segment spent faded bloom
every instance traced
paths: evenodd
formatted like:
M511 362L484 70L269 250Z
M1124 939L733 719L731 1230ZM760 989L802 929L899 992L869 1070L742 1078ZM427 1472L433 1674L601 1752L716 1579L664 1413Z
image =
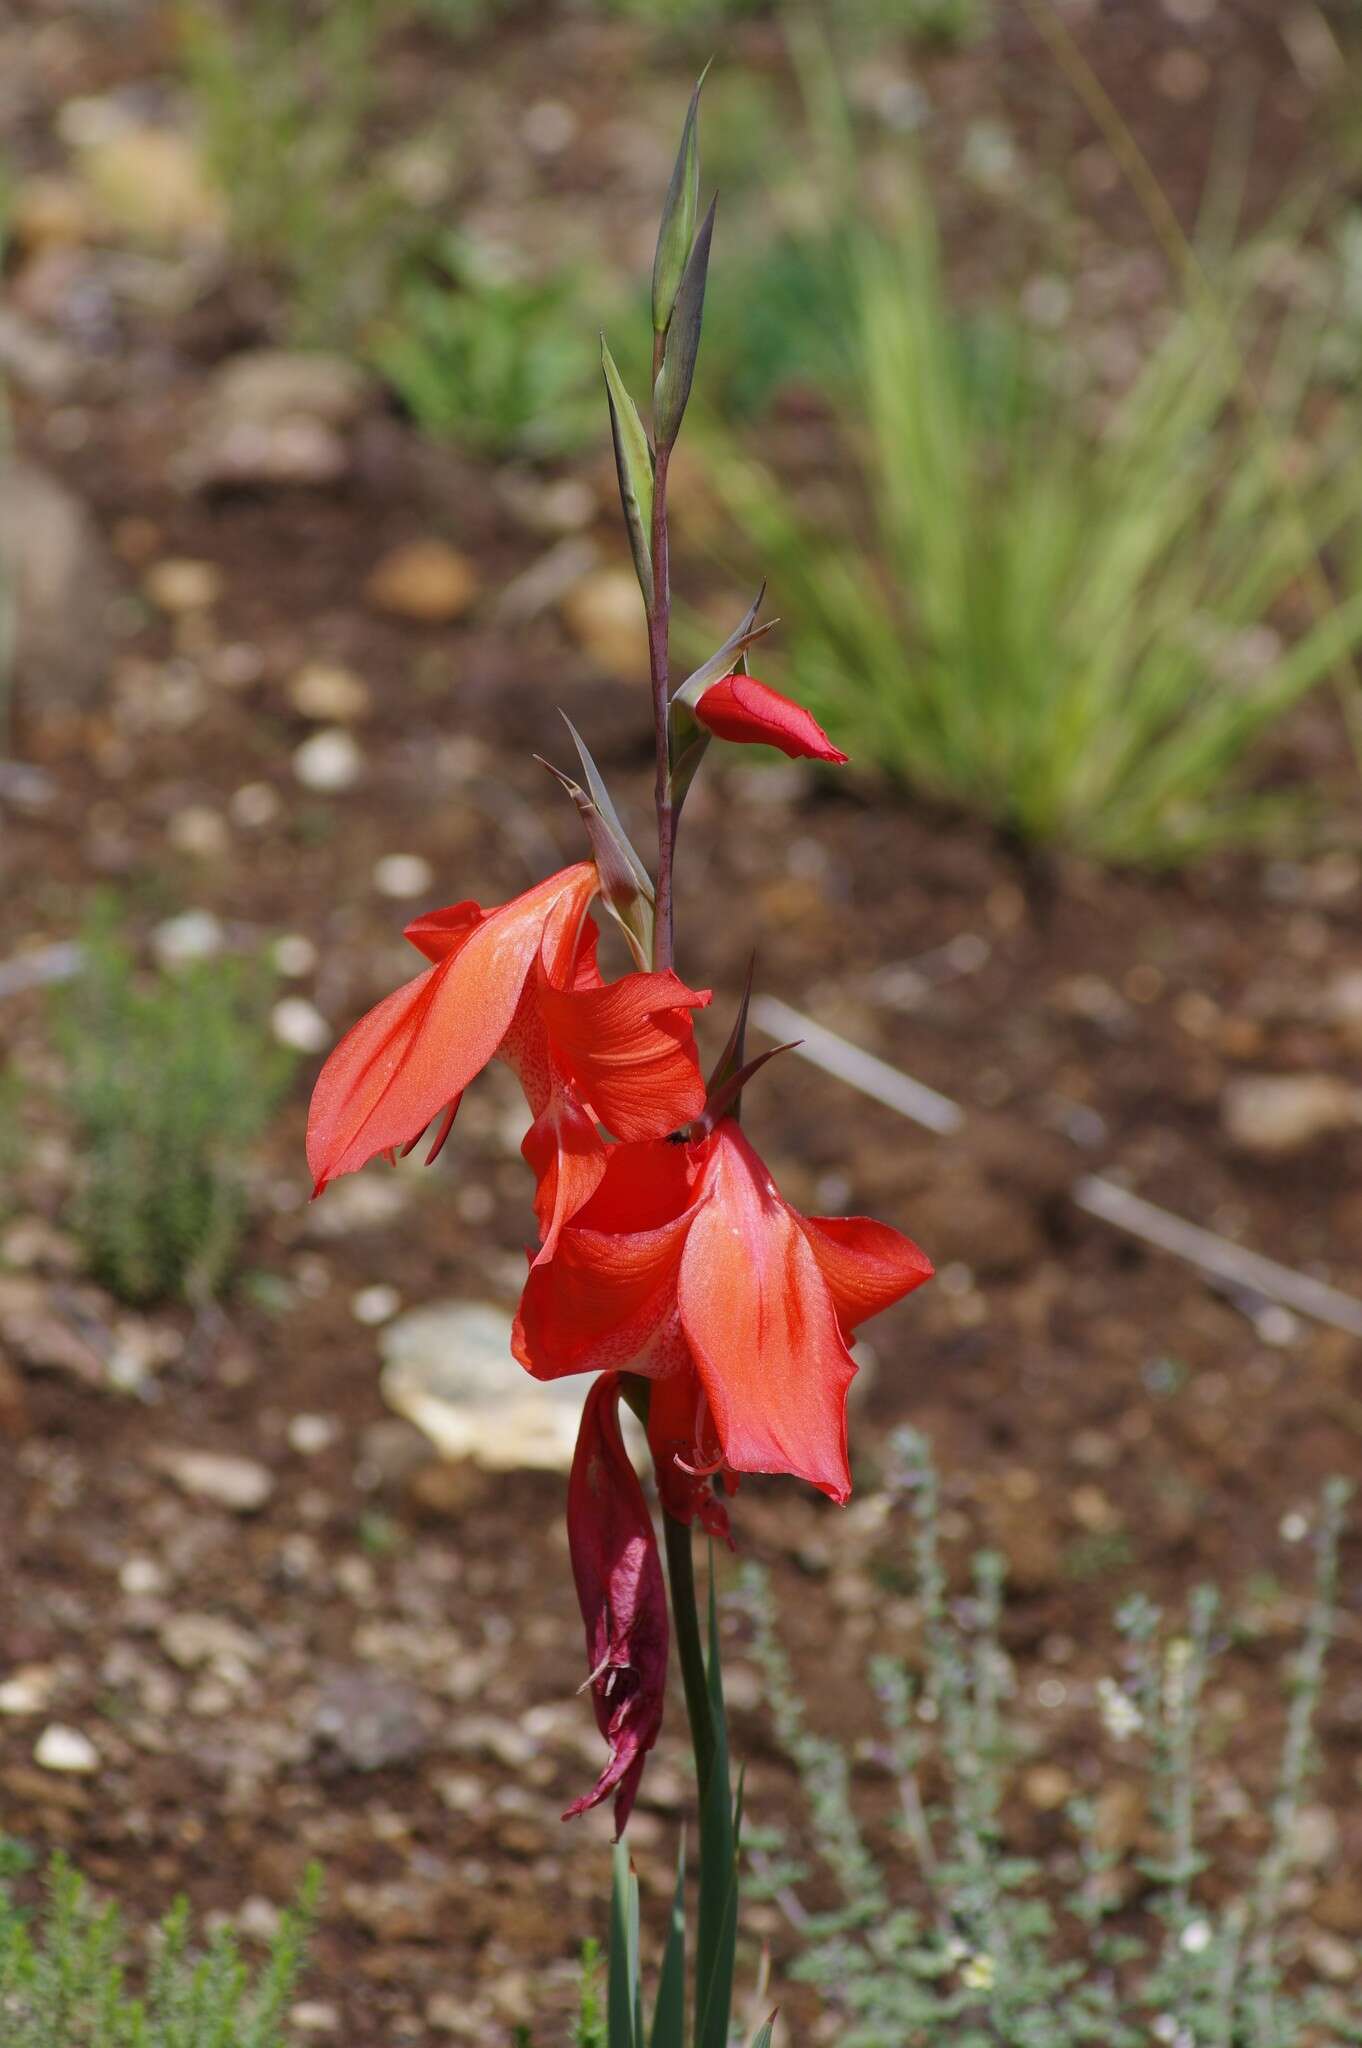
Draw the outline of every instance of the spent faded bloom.
M626 1144L611 1149L598 1189L561 1234L555 1257L530 1271L515 1328L515 1354L535 1376L546 1379L597 1369L628 1370L651 1380L648 1430L664 1506L673 1516L723 1531L724 1519L707 1481L720 1472L731 1486L739 1473L791 1473L843 1502L851 1492L844 1403L855 1368L848 1345L856 1326L929 1279L932 1265L914 1244L889 1227L864 1218L805 1218L782 1199L763 1162L730 1116L694 1140Z
M613 1794L617 1835L622 1832L632 1807L647 1753L656 1741L662 1720L669 1645L667 1599L655 1533L642 1489L624 1445L619 1422L620 1375L605 1373L593 1383L585 1404L569 1482L568 1529L572 1566L586 1633L590 1689L599 1729L610 1745L610 1758L592 1791L575 1801L563 1817L572 1818Z

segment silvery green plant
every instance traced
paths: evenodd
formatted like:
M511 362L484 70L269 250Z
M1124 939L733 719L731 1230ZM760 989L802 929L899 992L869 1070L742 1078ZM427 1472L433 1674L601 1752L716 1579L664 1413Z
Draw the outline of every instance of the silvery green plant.
M295 2048L301 2037L288 2023L320 1890L320 1873L310 1869L296 1907L283 1915L260 1970L250 1971L241 1958L237 1938L229 1927L219 1930L201 1952L194 1949L188 1904L181 1898L163 1920L147 1947L140 1994L129 1990L128 1965L136 1959L118 1906L98 1904L85 1880L59 1855L46 1868L43 1900L33 1915L20 1908L15 1882L31 1860L21 1846L0 1836L0 2039L7 2048Z
M1302 1806L1317 1763L1314 1733L1337 1616L1338 1554L1349 1488L1338 1480L1324 1487L1314 1525L1314 1582L1300 1646L1289 1671L1287 1716L1266 1843L1254 1871L1219 1870L1214 1904L1203 1881L1214 1862L1200 1834L1205 1690L1223 1641L1217 1595L1198 1589L1179 1631L1143 1596L1127 1602L1118 1616L1121 1673L1097 1689L1107 1739L1142 1764L1156 1855L1133 1857L1104 1841L1094 1799L1071 1802L1073 1880L1067 1887L1009 1845L1004 1800L1020 1744L1005 1710L1012 1674L999 1637L1004 1567L992 1553L977 1558L970 1596L952 1600L940 1556L937 1480L926 1441L908 1429L895 1436L889 1498L908 1525L915 1600L922 1613L922 1676L896 1658L876 1657L868 1673L883 1727L869 1760L892 1783L896 1847L912 1871L910 1903L867 1840L851 1801L851 1759L812 1727L782 1644L768 1579L754 1564L744 1568L741 1596L777 1733L804 1786L816 1864L836 1892L836 1905L813 1911L801 1899L810 1866L789 1856L779 1837L748 1838L765 1889L783 1908L799 1949L789 1974L816 1987L844 2024L838 2048L1020 2048L1151 2048L1336 2048L1362 2041L1362 1991L1310 1979L1294 1949L1287 1905ZM1140 1889L1136 1903L1122 1906L1131 1877Z

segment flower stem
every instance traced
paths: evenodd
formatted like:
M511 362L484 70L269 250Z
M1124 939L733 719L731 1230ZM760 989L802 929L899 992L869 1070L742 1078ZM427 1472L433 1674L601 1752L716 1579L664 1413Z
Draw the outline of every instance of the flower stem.
M691 1527L663 1512L664 1538L678 1656L682 1673L703 1815L707 1788L714 1764L716 1746L706 1675L696 1593Z
M653 600L648 616L648 639L656 756L655 793L658 841L653 964L658 971L673 965L673 930L672 873L675 833L669 738L669 646L670 602L667 488L670 448L658 447L655 458L651 535ZM654 349L654 380L660 368L663 349L662 337L657 337Z

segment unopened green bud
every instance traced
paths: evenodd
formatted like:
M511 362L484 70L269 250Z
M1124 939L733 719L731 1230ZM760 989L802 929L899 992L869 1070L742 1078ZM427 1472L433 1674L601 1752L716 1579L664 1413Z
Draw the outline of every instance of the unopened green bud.
M698 211L699 183L699 155L697 125L699 98L708 68L707 64L692 93L675 164L665 197L654 262L652 286L652 316L655 333L666 333L693 242Z
M712 202L693 244L677 294L667 335L662 365L654 387L654 431L658 449L669 448L675 440L688 402L700 340L707 272L715 215L715 202Z

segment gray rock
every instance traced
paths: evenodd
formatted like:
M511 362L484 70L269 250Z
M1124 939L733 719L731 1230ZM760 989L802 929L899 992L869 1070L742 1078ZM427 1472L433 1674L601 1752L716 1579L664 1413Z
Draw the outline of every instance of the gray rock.
M113 616L121 588L109 550L84 504L53 475L28 461L0 463L0 666L7 648L12 658L17 699L28 716L88 708L99 699L109 671L113 648Z
M368 1772L415 1761L427 1753L432 1741L433 1711L430 1702L411 1685L369 1666L335 1670L322 1683L313 1719L314 1740L354 1770Z
M330 484L348 473L352 458L350 431L372 399L374 384L356 365L337 355L265 349L243 353L223 365L212 381L198 411L179 467L181 480L193 488Z

